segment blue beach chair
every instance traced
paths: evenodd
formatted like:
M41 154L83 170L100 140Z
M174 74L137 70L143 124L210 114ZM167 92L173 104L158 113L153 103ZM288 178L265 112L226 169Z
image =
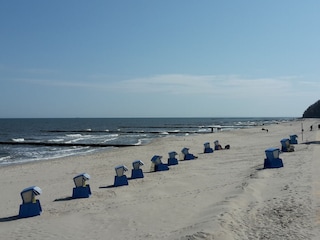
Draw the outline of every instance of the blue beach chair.
M181 151L183 156L183 160L192 160L197 158L196 156L190 153L189 152L189 148L183 148Z
M176 153L178 152L172 151L168 153L169 155L168 162L168 166L173 165L177 165L178 163L178 161L176 157L174 157L178 154Z
M292 144L298 144L297 138L298 136L294 134L295 135L290 135L290 139L289 143Z
M280 150L279 148L269 148L265 150L266 158L264 161L264 168L279 168L283 167L283 163L282 159L279 158Z
M30 186L32 187L25 188L20 194L23 202L22 203L20 206L19 211L19 216L20 218L24 218L36 216L41 214L42 210L42 208L39 200L35 198L36 196L41 194L43 192L42 191L39 187L35 186Z
M212 153L215 151L210 147L210 143L209 142L205 142L207 143L204 143L204 153Z
M169 169L168 165L163 164L161 160L162 156L156 155L154 155L151 160L152 164L154 167L154 171L165 171L169 170Z
M128 169L125 165L119 165L115 167L116 175L114 179L114 186L116 187L121 186L128 185L128 181L127 177L124 173L129 170Z
M144 175L142 169L139 168L145 164L140 160L135 160L132 164L133 168L131 174L131 179L142 178L144 178Z
M281 143L281 151L284 152L293 152L294 150L294 146L291 146L290 144L290 140L287 138L285 138L280 141Z
M72 199L73 198L89 198L91 194L91 192L90 185L86 182L90 179L90 175L86 173L82 173L74 177L73 180L75 184L75 186L73 189Z

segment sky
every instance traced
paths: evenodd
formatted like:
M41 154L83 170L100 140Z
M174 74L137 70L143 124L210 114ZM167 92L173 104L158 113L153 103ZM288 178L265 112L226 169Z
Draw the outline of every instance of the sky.
M0 0L0 118L145 117L301 117L307 107L320 99L320 0L270 0L266 1L250 0L69 0L42 1L38 0Z

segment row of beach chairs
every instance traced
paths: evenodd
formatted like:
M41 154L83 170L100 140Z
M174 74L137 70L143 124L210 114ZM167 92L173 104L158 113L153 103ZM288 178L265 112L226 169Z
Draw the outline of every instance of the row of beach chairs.
M22 203L19 209L19 218L23 218L36 216L41 214L42 208L39 199L36 199L36 196L40 195L42 192L41 188L37 186L32 186L22 190L20 194L22 199ZM75 186L73 189L72 196L73 199L82 198L86 198L90 197L91 193L90 185L86 182L90 179L90 175L87 173L81 173L73 178ZM169 154L168 163L164 164L162 161L162 156L154 155L151 160L151 171L164 171L169 170L169 166L178 164L178 159L175 157L179 154L173 150L167 154ZM115 167L116 174L114 179L114 183L113 187L117 187L121 186L128 185L128 179L125 173L129 169L124 165L119 165ZM144 178L143 170L139 168L145 164L140 160L136 160L132 162L131 179ZM190 152L189 154L189 148L184 147L181 151L180 155L179 160L191 160L199 158ZM212 153L216 150L220 150L221 146L218 140L214 142L215 146L214 149L210 147L210 143L208 142L204 143L204 153Z
M22 200L19 210L19 218L33 217L41 214L42 210L40 202L36 197L42 193L42 190L37 186L33 186L26 188L20 193ZM282 146L281 149L277 148L269 148L265 150L266 156L264 163L264 168L276 168L283 167L283 163L279 156L280 152L289 152L294 151L294 147L290 144L297 144L297 135L291 135L289 139L285 138L280 141ZM90 185L86 182L90 179L89 173L81 173L73 178L75 186L73 189L72 196L73 199L90 197L91 193ZM178 164L178 159L175 157L179 154L173 150L167 154L169 154L168 162L166 164L162 162L162 156L154 155L151 159L151 171L164 171L169 170L169 166ZM129 169L124 165L119 165L115 167L116 174L114 180L114 187L128 185L128 179L125 173ZM136 160L132 162L131 179L144 178L143 170L139 168L145 164L140 160ZM191 160L199 158L190 152L189 154L189 148L184 147L181 151L179 160ZM204 143L204 149L203 153L212 153L216 150L223 149L217 139L214 143L214 149L210 147L210 143L208 142ZM226 145L224 149L230 149L230 145Z

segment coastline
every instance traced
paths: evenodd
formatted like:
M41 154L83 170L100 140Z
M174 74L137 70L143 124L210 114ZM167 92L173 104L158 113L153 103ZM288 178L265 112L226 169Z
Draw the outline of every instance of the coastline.
M89 154L36 162L32 162L0 167L0 179L3 192L0 221L4 227L0 229L0 234L6 239L77 239L86 235L92 239L182 239L257 239L261 238L284 239L309 239L313 237L312 231L319 229L319 225L314 226L315 212L319 211L314 195L318 192L314 186L318 183L314 166L316 159L315 150L319 147L315 144L301 144L301 120L290 122L265 126L269 131L262 131L260 126L252 128L190 136L158 138L146 145L113 149ZM20 191L25 188L37 184L44 192L39 197L43 210L41 216L24 219L15 219L21 202ZM284 168L261 170L265 156L264 150L270 147L280 147L280 140L291 134L297 134L299 143L294 153L283 153L279 156L284 160ZM149 173L152 155L161 155L165 164L170 151L180 152L183 147L188 147L190 152L198 156L198 160L180 161L179 165L171 166L169 171ZM115 173L114 167L120 164L126 165L129 169L126 176L130 177L131 163L135 160L142 160L145 164L142 168L145 174L143 179L130 180L128 186L112 188ZM72 178L83 171L90 174L91 198L69 200L74 186ZM203 143L210 141L211 147L216 139L223 145L231 144L231 150L216 151L211 154L203 154ZM304 142L319 140L317 130L311 131L305 127ZM303 119L305 126L312 124L315 120Z
M180 136L197 133L206 134L220 129L227 130L233 130L236 128L242 128L251 127L255 125L268 125L272 123L295 120L292 118L278 118L273 118L124 118L114 119L110 118L74 119L0 119L0 158L0 165L6 165L18 162L35 161L47 159L61 158L67 156L82 154L97 150L97 148L118 146L119 147L130 145L143 145L155 138L169 136Z

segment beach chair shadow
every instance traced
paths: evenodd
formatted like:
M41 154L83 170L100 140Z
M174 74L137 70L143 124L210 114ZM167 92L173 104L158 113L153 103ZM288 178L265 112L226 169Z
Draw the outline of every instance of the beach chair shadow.
M113 184L111 185L106 186L102 186L98 187L101 189L110 188L115 188L115 185Z
M136 178L128 177L128 179L127 177L128 181L132 180L143 179L141 178ZM145 171L144 173L146 173ZM149 173L151 173L150 171Z
M15 216L6 217L2 218L0 218L0 222L7 222L14 221L19 219L19 215L15 215Z
M144 174L148 174L155 173L155 171L150 171L152 170L148 171L145 171Z
M320 144L320 141L307 141L309 142L304 142L301 144L307 144L305 145L314 144Z
M70 197L59 198L54 200L54 202L67 201L73 200L73 199L70 195Z

